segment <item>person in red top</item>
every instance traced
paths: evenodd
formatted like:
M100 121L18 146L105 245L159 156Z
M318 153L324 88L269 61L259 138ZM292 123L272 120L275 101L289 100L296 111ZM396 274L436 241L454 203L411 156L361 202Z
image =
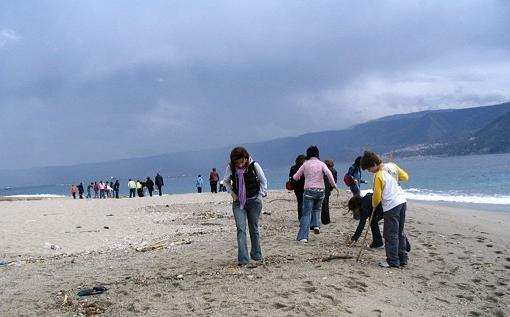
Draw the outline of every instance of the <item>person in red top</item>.
M212 172L211 170L209 179L210 183L211 193L217 193L217 186L219 178L220 177L217 171L216 172L216 168L212 168Z

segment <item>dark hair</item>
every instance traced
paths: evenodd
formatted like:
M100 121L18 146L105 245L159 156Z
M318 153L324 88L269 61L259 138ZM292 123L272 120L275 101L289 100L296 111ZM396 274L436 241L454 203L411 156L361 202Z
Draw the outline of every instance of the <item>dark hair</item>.
M229 166L230 166L232 178L233 177L235 176L235 161L236 161L243 158L249 159L249 156L250 158L248 151L243 147L241 146L233 148L230 155L230 162Z
M350 198L348 202L348 209L351 211L356 210L361 208L361 206L362 198L358 196L353 196L355 197Z
M328 167L329 168L330 168L334 167L334 161L329 159L327 160L324 161L324 162Z
M353 166L357 167L358 168L360 167L361 159L363 157L359 156L355 159L355 160L353 164Z
M212 168L212 171L216 171L216 168Z
M299 166L301 166L304 162L306 158L306 156L302 154L301 154L297 156L295 160L295 164Z
M370 151L365 151L361 159L361 168L364 170L371 167L376 166L381 164L381 160L380 159L374 152Z
M318 147L313 145L314 146L310 146L306 151L306 158L307 160L313 157L320 159L319 155L319 151Z

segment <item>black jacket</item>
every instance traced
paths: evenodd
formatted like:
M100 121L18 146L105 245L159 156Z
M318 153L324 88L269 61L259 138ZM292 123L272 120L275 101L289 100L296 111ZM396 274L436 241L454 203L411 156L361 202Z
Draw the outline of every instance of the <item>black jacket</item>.
M149 190L153 190L154 188L154 182L150 179L149 178L146 182L146 186Z
M293 175L299 170L300 166L294 165L290 168L289 177L290 181L291 181L294 187L294 191L304 191L304 189L305 177L303 176L297 181L296 182L293 178Z
M164 186L163 178L162 176L158 174L155 178L155 183L158 187L160 186Z
M372 193L367 193L362 199L360 214L360 218L358 226L354 234L350 240L358 240L362 233L366 223L369 219L372 212ZM381 219L383 211L380 203L375 209L375 215L374 215L377 219Z
M329 181L329 180L325 174L324 176L325 194L329 196L330 195L333 188ZM332 168L329 168L333 176L335 183L337 183L337 173L336 169Z

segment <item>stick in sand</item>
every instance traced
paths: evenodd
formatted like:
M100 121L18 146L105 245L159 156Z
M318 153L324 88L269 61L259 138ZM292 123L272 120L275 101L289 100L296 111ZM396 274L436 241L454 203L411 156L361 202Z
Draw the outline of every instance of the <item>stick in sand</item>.
M368 231L370 230L373 217L375 212L374 208L372 208L372 210L371 215L369 220L369 224L364 236L359 252L357 257L356 262L359 262L360 258L361 258L362 252L365 246L367 235L368 237Z

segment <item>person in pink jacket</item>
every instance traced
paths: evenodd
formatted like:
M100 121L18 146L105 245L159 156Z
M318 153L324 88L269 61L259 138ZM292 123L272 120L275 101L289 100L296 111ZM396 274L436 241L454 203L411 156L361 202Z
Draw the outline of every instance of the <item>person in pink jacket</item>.
M322 202L325 196L325 191L324 176L325 174L333 189L337 189L335 181L331 172L324 162L320 161L319 154L319 149L315 146L310 146L306 152L306 160L293 177L296 181L300 179L303 174L305 178L303 201L303 213L300 222L300 228L296 239L301 242L308 242L309 232L310 228L313 228L315 234L320 234L320 217Z

